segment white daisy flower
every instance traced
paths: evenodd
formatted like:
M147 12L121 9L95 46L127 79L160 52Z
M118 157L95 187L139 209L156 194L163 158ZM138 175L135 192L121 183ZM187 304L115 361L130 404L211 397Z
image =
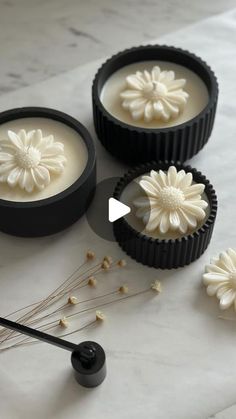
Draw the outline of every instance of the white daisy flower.
M183 170L177 171L175 167L171 166L165 174L161 169L159 172L152 170L150 176L144 175L139 182L139 184L144 192L143 196L139 197L132 202L138 209L136 213L137 217L142 219L148 233L157 230L164 235L169 231L178 231L184 234L189 230L191 231L195 229L200 221L203 221L206 216L205 210L209 204L205 200L201 199L201 195L204 191L206 185L198 183L193 184L193 177L191 173L187 173Z
M134 74L130 75L126 78L127 85L127 89L120 94L122 101L122 107L130 112L131 115L134 120L144 119L147 123L153 120L163 120L165 122L178 117L186 105L189 95L183 88L186 83L186 79L175 79L175 75L174 71L161 71L160 66L154 66L151 72L145 70L142 72L138 71Z
M203 282L207 287L207 293L210 297L216 295L216 296L220 301L219 307L223 310L227 309L233 305L236 312L236 251L230 248L226 251L221 253L218 258L213 258L210 264L205 266L205 272L203 276Z
M40 190L44 189L50 182L50 173L55 174L60 174L63 172L66 161L64 154L64 145L60 142L55 142L53 135L43 137L41 129L34 130L27 132L22 129L18 133L8 130L8 140L0 140L0 182L4 183L5 181L11 188L18 186L29 193L33 191L35 187Z

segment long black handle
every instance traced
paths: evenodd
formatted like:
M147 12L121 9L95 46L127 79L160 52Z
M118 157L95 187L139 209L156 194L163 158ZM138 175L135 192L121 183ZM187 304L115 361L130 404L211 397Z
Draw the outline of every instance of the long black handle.
M67 341L55 336L53 336L38 330L30 328L30 327L17 323L7 319L3 318L0 317L0 326L4 327L31 337L33 338L47 343L69 351L72 352L77 349L77 345L71 342Z

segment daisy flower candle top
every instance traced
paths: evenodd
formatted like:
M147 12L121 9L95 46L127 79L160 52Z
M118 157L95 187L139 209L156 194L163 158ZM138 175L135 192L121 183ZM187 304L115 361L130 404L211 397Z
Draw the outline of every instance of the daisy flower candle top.
M209 97L206 86L199 76L189 69L178 64L165 61L144 61L127 65L114 72L107 80L102 89L100 97L103 105L110 114L120 121L132 126L141 127L150 129L157 128L163 128L176 126L186 122L200 113L207 104Z
M127 88L120 95L123 108L130 112L131 115L134 120L144 119L147 123L153 120L153 119L165 121L177 118L184 108L186 106L189 94L182 89L186 83L186 79L175 79L175 71L161 71L160 66L154 66L150 72L146 70L137 72L126 77Z
M200 222L203 222L206 216L205 210L209 204L201 198L205 188L205 185L198 183L193 184L193 178L192 173L187 173L183 170L177 171L175 167L171 166L166 173L161 170L159 172L152 170L149 175L142 176L139 182L143 195L135 199L133 203L137 209L136 216L142 220L147 233L157 231L163 235L171 231L175 231L181 235L185 234L192 231L198 227Z
M81 175L85 168L88 158L88 153L84 142L78 133L67 125L55 120L48 118L41 118L37 117L33 118L28 117L10 121L0 125L0 199L20 202L41 200L55 195L63 191L74 183Z
M51 179L50 173L61 174L64 170L64 166L67 160L64 154L64 145L60 142L55 142L53 135L44 136L40 129L28 131L21 129L18 133L8 130L8 139L0 139L0 183L6 183L12 188L18 186L30 194L35 188L42 190L50 183Z

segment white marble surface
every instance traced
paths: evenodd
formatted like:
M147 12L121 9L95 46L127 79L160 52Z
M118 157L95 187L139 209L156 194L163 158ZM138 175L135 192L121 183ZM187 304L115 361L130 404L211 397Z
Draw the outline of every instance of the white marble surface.
M235 384L236 359L235 355L236 339L236 322L220 320L217 301L206 296L205 290L200 283L204 265L214 255L230 246L236 248L236 235L234 225L236 201L235 188L236 168L235 129L236 96L235 74L236 10L229 13L163 37L159 41L190 49L208 61L218 76L220 87L219 106L214 130L210 142L190 163L208 176L217 190L219 201L219 211L213 238L209 248L200 260L183 269L167 272L163 272L144 267L130 260L126 273L113 274L112 283L118 283L124 278L134 287L149 284L155 277L163 281L163 294L156 300L144 295L126 304L110 307L106 312L108 320L103 327L92 330L82 336L99 341L107 351L108 363L108 376L103 385L92 391L77 386L69 366L68 354L43 344L0 354L0 396L1 418L6 419L62 419L66 418L101 419L140 419L147 415L151 419L204 419L208 417L224 417L219 413L236 403ZM22 239L0 234L0 272L1 292L0 296L1 314L6 313L45 294L77 266L85 247L93 247L99 254L108 253L120 257L122 253L115 243L111 244L99 238L91 231L83 218L67 231L51 237L38 239ZM0 97L0 109L26 105L41 105L54 107L70 113L82 121L93 134L90 93L92 79L100 62L94 62L47 81ZM96 141L99 159L98 164L99 177L123 174L125 167L112 159ZM226 419L235 419L233 414ZM236 316L230 311L229 316Z
M153 39L207 17L234 7L236 0L217 0L213 1L197 0L169 0L165 1L159 0L30 0L0 0L0 47L1 55L0 78L0 94L26 86L71 69L77 66L110 54L126 47L136 45Z

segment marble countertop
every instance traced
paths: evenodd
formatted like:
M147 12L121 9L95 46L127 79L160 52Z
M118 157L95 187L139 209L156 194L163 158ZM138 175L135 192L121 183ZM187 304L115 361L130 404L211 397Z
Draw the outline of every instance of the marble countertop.
M0 94L32 84L69 70L87 62L109 55L122 49L155 39L164 34L172 32L204 18L231 8L235 6L235 0L215 0L214 2L202 0L191 0L191 5L188 0L118 0L39 0L0 0L0 47L1 55L0 78Z

